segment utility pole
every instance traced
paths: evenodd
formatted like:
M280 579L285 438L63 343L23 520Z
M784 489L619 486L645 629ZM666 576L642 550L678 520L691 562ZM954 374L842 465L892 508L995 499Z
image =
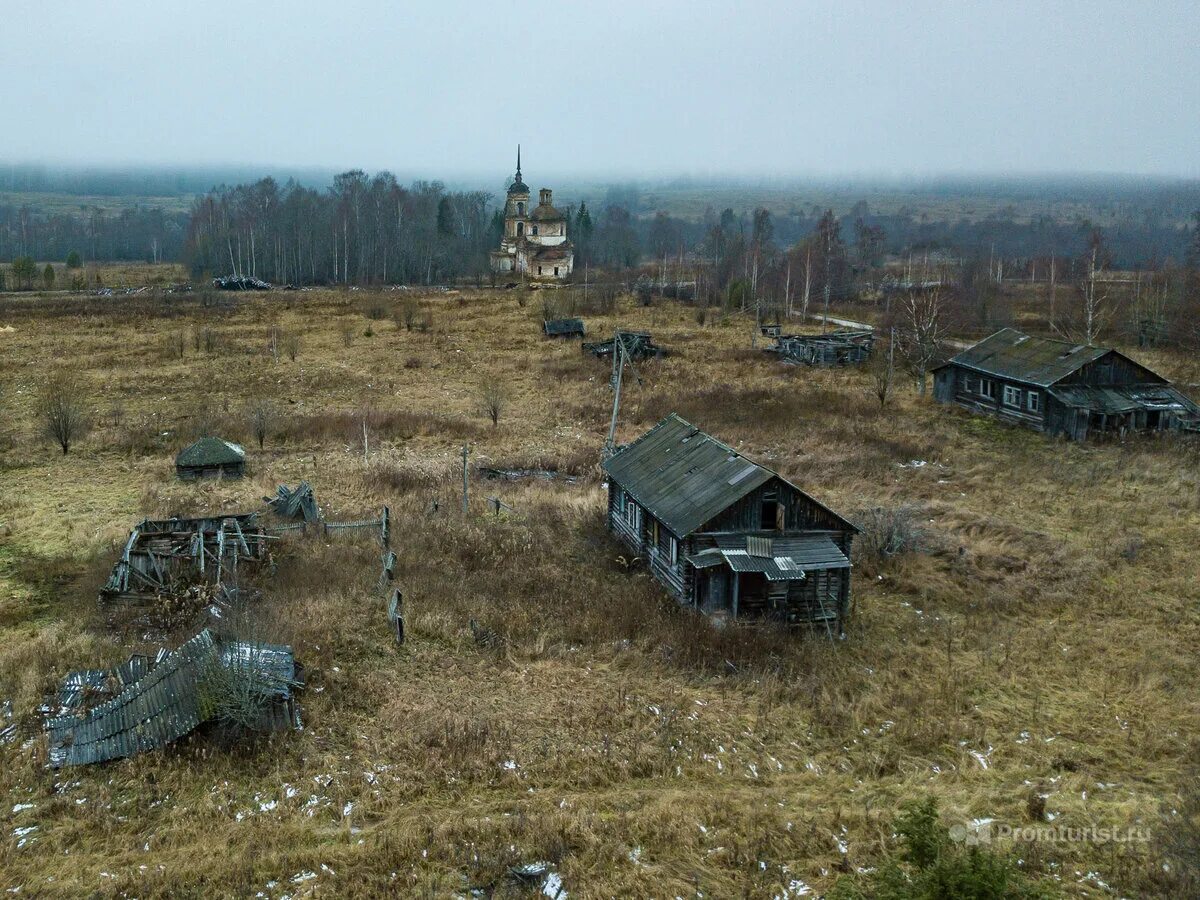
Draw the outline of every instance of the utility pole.
M461 449L462 465L463 492L462 497L462 507L464 515L469 514L469 480L468 467L469 445L464 444Z

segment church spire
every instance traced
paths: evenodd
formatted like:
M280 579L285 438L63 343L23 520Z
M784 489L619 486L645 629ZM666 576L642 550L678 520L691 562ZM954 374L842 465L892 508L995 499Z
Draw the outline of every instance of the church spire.
M528 194L529 190L528 186L523 182L521 170L520 146L518 143L517 156L517 164L515 176L508 188L508 194Z

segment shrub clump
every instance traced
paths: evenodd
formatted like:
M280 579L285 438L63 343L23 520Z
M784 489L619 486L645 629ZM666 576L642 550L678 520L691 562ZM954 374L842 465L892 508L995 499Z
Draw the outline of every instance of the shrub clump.
M829 896L831 900L1005 900L1030 900L1056 897L1055 893L1033 882L1009 859L983 844L952 840L950 830L940 822L936 799L930 798L905 804L895 822L895 830L900 838L900 848L875 870L839 879Z
M868 566L878 567L897 556L928 550L929 536L919 519L919 511L910 505L890 508L876 507L861 512L854 518L861 531L853 546L859 561Z

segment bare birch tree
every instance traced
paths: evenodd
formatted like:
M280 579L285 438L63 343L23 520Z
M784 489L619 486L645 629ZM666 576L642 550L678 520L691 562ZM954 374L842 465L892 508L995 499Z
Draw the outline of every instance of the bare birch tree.
M931 290L909 292L900 303L898 309L900 322L894 334L910 371L917 380L919 393L925 396L927 374L930 366L941 352L945 337L946 304L942 291L936 288Z

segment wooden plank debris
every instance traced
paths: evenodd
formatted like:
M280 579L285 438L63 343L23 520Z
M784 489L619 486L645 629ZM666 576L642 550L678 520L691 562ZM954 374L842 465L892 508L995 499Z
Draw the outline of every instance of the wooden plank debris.
M824 367L845 366L865 362L871 355L874 343L874 331L865 330L838 330L827 334L805 335L777 335L773 346L766 348L766 352L776 353L784 363Z

